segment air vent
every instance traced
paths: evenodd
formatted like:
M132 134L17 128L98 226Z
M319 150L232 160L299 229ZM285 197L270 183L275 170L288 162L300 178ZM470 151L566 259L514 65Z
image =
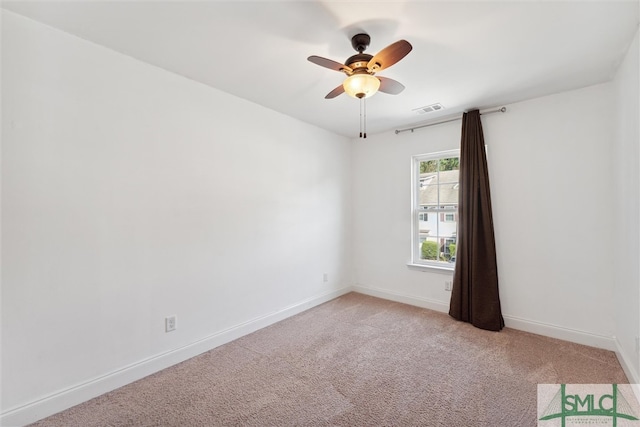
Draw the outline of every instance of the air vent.
M418 114L420 114L420 115L438 111L442 110L445 108L439 103L429 105L411 110L414 111Z

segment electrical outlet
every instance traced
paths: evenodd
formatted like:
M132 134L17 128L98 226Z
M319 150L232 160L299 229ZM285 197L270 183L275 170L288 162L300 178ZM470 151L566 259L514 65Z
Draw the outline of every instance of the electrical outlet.
M451 291L452 289L452 281L445 281L445 291Z
M324 273L323 276L323 282L326 282L324 283L328 282L328 273Z
M176 330L177 326L177 316L173 315L165 318L165 332L170 332Z

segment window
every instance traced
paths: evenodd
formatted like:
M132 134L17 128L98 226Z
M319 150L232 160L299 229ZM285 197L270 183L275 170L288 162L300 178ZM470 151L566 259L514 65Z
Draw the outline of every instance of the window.
M412 264L448 268L453 269L455 261L457 237L459 176L459 150L450 151L416 156L413 157L412 184L413 202L412 240Z

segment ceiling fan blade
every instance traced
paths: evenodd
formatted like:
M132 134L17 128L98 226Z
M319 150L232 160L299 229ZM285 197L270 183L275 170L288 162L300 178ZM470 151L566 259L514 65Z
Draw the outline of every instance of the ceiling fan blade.
M334 98L343 93L344 93L344 88L342 84L334 89L325 96L325 99L330 99Z
M381 82L379 89L380 92L388 93L389 94L396 95L402 92L406 87L396 80L384 77L376 76Z
M335 61L325 58L313 55L306 58L311 62L320 66L331 69L336 71L345 72L350 75L354 71L350 67Z
M412 45L405 40L400 40L384 48L369 61L367 66L370 71L377 72L387 68L398 62L408 54L412 49Z

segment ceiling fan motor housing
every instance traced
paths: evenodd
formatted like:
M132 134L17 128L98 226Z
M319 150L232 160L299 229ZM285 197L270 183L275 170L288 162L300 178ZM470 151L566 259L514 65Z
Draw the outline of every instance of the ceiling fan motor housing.
M346 65L350 68L356 72L360 69L366 70L369 62L374 56L367 54L363 53L359 53L350 57L345 61L345 65Z

